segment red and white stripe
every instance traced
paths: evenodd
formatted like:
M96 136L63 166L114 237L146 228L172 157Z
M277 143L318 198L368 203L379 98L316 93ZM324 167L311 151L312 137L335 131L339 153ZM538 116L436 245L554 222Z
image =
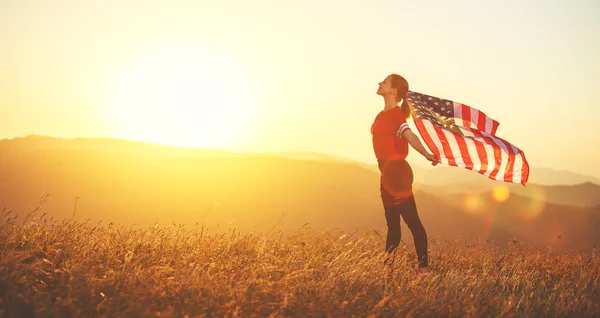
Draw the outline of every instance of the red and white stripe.
M482 112L462 104L454 103L455 122L463 134L461 135L436 125L427 120L416 120L415 124L424 141L433 153L440 159L440 163L463 168L475 171L491 179L514 183L526 184L529 174L529 166L522 151L510 143L494 135L500 123L488 117Z
M401 137L403 133L407 130L410 130L410 126L406 122L402 124L401 124L398 130L397 135L397 136Z
M455 123L460 126L474 128L480 131L489 133L494 135L499 125L499 123L480 111L463 104L455 102L453 102L454 110Z

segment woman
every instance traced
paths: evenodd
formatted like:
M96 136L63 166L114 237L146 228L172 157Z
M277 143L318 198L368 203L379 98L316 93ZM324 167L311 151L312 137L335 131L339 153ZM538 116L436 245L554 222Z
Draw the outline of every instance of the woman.
M401 75L391 74L384 81L379 83L377 94L384 98L385 105L383 110L377 115L371 128L374 152L381 172L380 189L388 230L386 244L386 250L390 255L396 250L400 242L401 237L400 216L402 217L412 233L416 249L418 260L417 274L423 274L427 273L428 260L427 251L428 246L427 235L418 215L415 201L412 190L413 174L411 167L405 160L408 153L409 144L435 166L438 162L437 158L426 150L416 135L411 130L405 119L410 118L410 110L406 98L409 88L408 82ZM397 105L402 101L401 106Z

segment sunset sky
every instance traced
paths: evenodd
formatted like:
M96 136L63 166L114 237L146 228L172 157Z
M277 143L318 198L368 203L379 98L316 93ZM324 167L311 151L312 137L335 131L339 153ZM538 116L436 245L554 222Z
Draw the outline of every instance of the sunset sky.
M405 76L415 91L456 101L475 107L500 122L497 134L524 151L535 175L535 167L553 167L600 177L600 124L600 104L596 95L600 90L600 0L554 1L486 1L322 0L286 1L276 0L162 1L0 0L0 139L36 134L60 137L110 137L148 141L166 144L256 152L287 151L310 151L321 152L371 163L375 161L371 145L370 125L384 103L376 94L377 84L393 71ZM422 166L428 163L413 151L409 160Z

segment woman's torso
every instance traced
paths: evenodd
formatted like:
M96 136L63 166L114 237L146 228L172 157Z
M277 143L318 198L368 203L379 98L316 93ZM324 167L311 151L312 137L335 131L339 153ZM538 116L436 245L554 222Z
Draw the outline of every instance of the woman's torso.
M404 139L397 137L397 133L401 125L407 121L400 107L396 106L394 108L380 112L376 117L371 127L373 147L375 155L378 160L404 160L408 153L408 142Z

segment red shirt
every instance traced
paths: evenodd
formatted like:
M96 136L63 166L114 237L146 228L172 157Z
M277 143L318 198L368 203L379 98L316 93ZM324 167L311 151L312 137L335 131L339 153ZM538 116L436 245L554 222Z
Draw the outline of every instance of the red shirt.
M399 106L392 108L392 109L381 111L376 117L371 127L373 146L376 158L380 160L401 160L405 159L408 153L408 142L404 139L397 137L397 133L401 128L403 133L406 129L410 129L406 121L404 114Z

